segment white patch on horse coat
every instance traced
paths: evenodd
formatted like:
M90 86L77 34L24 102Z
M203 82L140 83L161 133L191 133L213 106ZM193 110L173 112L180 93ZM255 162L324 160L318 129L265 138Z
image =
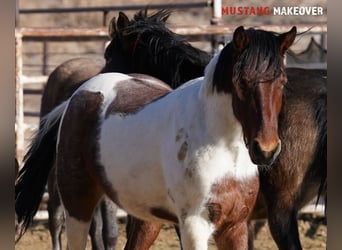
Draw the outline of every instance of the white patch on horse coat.
M215 229L213 225L211 224L206 220L197 216L189 216L184 223L185 227L181 227L181 234L186 237L182 237L182 245L183 249L208 249L203 247L208 245L207 240L210 236L211 236Z
M68 241L68 249L71 250L81 249L85 249L86 247L87 238L90 225L90 221L88 222L83 222L76 219L70 216L67 211L65 212L66 216L66 230L67 238L73 240Z
M95 76L86 82L76 91L73 93L76 94L78 90L79 91L84 90L92 92L98 92L102 93L104 97L103 110L104 111L115 97L116 95L116 91L115 93L114 87L118 82L130 79L131 77L127 75L120 73L106 73L104 74L100 74Z
M99 74L93 77L80 86L72 95L68 100L59 105L55 108L47 115L42 119L48 120L46 121L52 124L49 126L44 126L44 128L49 129L53 125L51 121L53 121L60 117L62 121L69 104L69 102L75 94L76 94L80 91L84 90L92 92L99 92L103 94L104 96L103 110L111 103L109 101L115 97L115 93L113 88L117 83L117 81L124 80L131 78L127 75L119 73L107 73L105 74ZM57 140L57 148L59 143L59 133L58 131ZM59 130L60 132L60 127L62 123L60 122ZM111 75L111 77L107 76Z

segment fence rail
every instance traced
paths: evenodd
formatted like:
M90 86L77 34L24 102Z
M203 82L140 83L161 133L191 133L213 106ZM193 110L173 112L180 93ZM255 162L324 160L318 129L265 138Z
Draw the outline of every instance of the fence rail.
M99 27L97 28L70 28L66 29L60 28L16 28L16 36L21 36L24 41L37 41L41 42L46 41L78 41L101 40L108 40L108 27ZM196 26L190 25L167 25L174 32L185 37L198 36L215 36L232 34L236 26L227 24L223 24L219 25L200 25ZM298 24L296 25L298 33L315 34L327 33L327 25L320 23L313 24L312 22L307 24ZM280 33L288 31L293 25L289 24L287 25L256 25L255 28L269 30Z
M107 16L110 11L118 11L139 10L144 9L148 6L148 9L179 9L198 8L202 8L209 7L213 8L213 19L221 17L221 0L209 0L205 1L199 2L178 3L170 4L172 3L164 4L151 4L147 6L145 5L132 5L110 6L83 7L58 8L54 8L44 9L43 8L37 9L21 9L17 10L16 15L16 24L19 25L19 14L48 14L57 13L55 14L62 13L80 13L99 12L103 12L103 25L106 26L107 24Z
M147 8L146 4L144 5L131 5L111 6L107 6L85 7L81 7L59 8L51 8L45 9L41 8L37 9L20 9L18 14L43 14L60 13L64 13L97 12L121 11L134 10L139 10ZM149 9L178 9L199 8L210 7L213 5L213 1L208 0L208 1L197 2L183 3L177 3L171 4L173 3L163 4L152 4L148 5L148 10Z

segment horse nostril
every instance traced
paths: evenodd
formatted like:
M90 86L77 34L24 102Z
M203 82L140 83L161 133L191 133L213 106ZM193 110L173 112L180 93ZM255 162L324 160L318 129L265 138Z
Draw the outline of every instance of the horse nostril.
M262 148L261 150L260 145L258 141L256 140L254 140L252 144L252 149L255 155L260 156L258 155L262 154Z
M272 161L277 157L281 149L281 143L280 141L278 142L276 147L272 148L272 150L267 150L263 149L263 148L257 140L254 140L252 144L252 149L254 153L255 156L260 160L265 162Z

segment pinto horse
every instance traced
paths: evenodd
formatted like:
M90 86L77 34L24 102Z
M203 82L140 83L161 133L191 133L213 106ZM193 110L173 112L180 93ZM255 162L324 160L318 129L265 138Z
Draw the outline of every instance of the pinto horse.
M326 200L327 178L327 124L327 71L319 69L286 68L288 82L283 88L283 103L279 118L279 133L282 143L282 150L273 164L267 168L259 166L260 191L255 206L250 217L249 250L253 249L254 219L261 219L268 218L268 222L272 236L280 250L294 249L298 250L302 249L299 237L297 219L298 211L316 196L323 196ZM125 249L149 249L158 235L162 224L148 222L129 217L127 231L128 240Z
M298 211L316 196L327 199L327 90L327 71L319 69L286 68L286 72L288 81L285 85L283 91L283 103L279 118L279 133L282 143L282 149L274 163L268 167L259 166L260 191L254 208L250 218L250 235L249 250L253 249L254 220L268 218L268 223L272 236L280 250L294 249L298 250L302 249L299 236L297 220ZM160 231L161 224L141 221L134 219L128 221L128 236L127 249L149 249Z
M279 119L279 133L282 143L282 149L276 161L269 167L259 167L260 183L260 190L257 201L251 216L251 227L249 243L249 249L253 249L253 219L262 219L267 218L272 236L280 250L294 249L298 250L302 249L299 237L297 219L298 211L316 196L326 198L327 187L327 149L327 71L319 69L310 69L288 68L286 70L288 81L283 90L283 104ZM162 224L148 222L135 219L128 220L126 249L149 249L158 235Z
M112 19L109 32L111 40L105 52L105 59L77 58L69 60L58 66L50 75L44 90L41 103L40 116L43 117L59 104L66 100L84 82L97 74L105 72L114 72L131 73L136 72L148 74L161 79L172 87L176 87L189 80L203 75L204 69L211 57L203 51L193 47L188 43L168 29L165 24L171 12L167 10L162 10L148 16L146 9L135 14L133 19L129 20L125 14L120 12L117 21ZM105 198L96 210L90 231L92 249L111 249L115 248L117 234L116 217L115 219L116 208L112 202ZM63 208L58 194L54 168L49 175L48 183L49 199L48 203L49 221L49 228L51 236L53 249L61 249L61 235L64 222ZM54 164L54 151L44 152L47 156L45 164ZM51 132L51 141L55 140L56 135ZM27 165L37 163L28 161Z
M33 159L40 148L52 147L47 139L51 130L59 127L57 154L57 179L60 195L66 211L66 227L69 249L84 249L93 212L102 195L106 195L130 214L144 220L179 224L182 248L187 249L207 249L207 240L213 232L218 249L246 249L248 244L247 221L256 200L259 184L257 165L271 165L280 153L281 143L278 134L278 117L282 104L282 89L287 80L283 61L284 54L293 42L296 35L296 27L280 35L261 30L245 29L241 26L234 31L233 39L219 54L214 57L206 68L204 77L192 80L173 91L163 82L146 75L128 75L117 73L99 74L83 84L71 97L48 114L42 121L42 129L33 142L28 157ZM23 167L16 185L16 206L19 218L30 222L40 202L42 190L31 191L33 183L43 189L50 169L40 165L35 168Z

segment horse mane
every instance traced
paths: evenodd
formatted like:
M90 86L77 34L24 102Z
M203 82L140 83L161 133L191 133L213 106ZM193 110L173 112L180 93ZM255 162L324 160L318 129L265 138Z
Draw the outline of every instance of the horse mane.
M133 19L129 23L120 33L121 39L124 37L135 41L132 50L132 67L137 70L137 73L144 73L148 72L167 83L174 89L183 83L195 77L203 76L205 67L210 59L210 55L203 51L192 46L180 36L176 34L166 27L166 21L171 14L171 10L160 10L150 15L147 14L147 8L135 14ZM107 48L106 53L106 60L110 60L111 48ZM119 33L114 29L110 37L114 37ZM144 72L141 70L138 68L144 68Z
M259 82L273 81L286 71L283 62L281 53L279 47L279 43L277 39L277 33L260 30L256 30L251 28L246 31L250 39L248 46L237 56L235 50L236 46L233 41L225 47L221 52L213 78L213 90L226 92L230 92L232 84L236 85L242 82L245 84L254 85ZM244 86L236 86L238 96L242 96ZM249 89L251 89L255 86L245 86Z
M234 76L238 77L248 82L265 81L272 81L279 77L284 71L284 67L281 55L279 48L279 42L277 39L276 33L261 30L249 29L246 31L252 40L249 45L247 49L242 52L234 68Z
M165 25L166 20L167 20L172 13L172 10L168 9L164 9L157 11L154 13L150 15L148 15L148 8L146 8L144 9L139 11L134 15L133 20L136 23L140 21L145 22L151 22L151 24L156 23L161 23L161 25Z

